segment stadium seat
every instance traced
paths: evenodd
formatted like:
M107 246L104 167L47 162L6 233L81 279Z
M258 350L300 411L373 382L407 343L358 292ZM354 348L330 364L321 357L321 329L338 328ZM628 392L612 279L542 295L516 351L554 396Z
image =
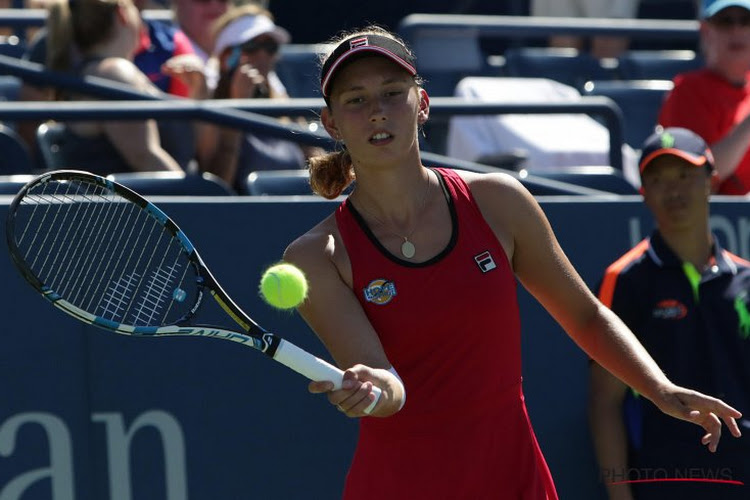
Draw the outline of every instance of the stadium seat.
M27 174L33 172L34 166L31 154L27 145L19 135L11 128L0 123L0 174Z
M425 81L425 88L431 97L448 97L453 96L456 85L461 79L467 76L497 76L497 70L491 67L481 49L477 32L473 30L453 29L448 28L441 30L432 30L426 34L422 34L413 41L412 47L418 62L419 72Z
M20 59L26 51L26 46L16 35L12 35L8 36L0 36L0 55L18 58Z
M618 58L618 65L620 77L626 80L643 80L647 79L672 80L677 74L697 69L703 66L703 59L692 50L632 50L624 53Z
M583 95L604 96L611 98L619 107L623 113L625 142L635 149L640 149L643 142L653 131L657 123L658 114L665 95L672 89L673 83L668 80L624 80L620 81L589 81L584 86Z
M605 80L614 79L616 75L615 69L606 67L602 62L589 54L570 48L538 47L510 47L505 52L505 72L507 76L537 78L548 78L576 88L581 89L584 83L590 80Z
M252 196L258 196L269 195L273 196L292 195L313 195L309 181L309 174L307 170L300 169L298 170L277 170L257 171L251 172L246 179L247 193Z
M6 76L0 76L0 101L17 101L21 86L21 80L14 76L4 75Z
M528 174L538 177L546 178L616 194L631 195L639 194L637 188L627 181L620 171L610 166L581 166L579 167L557 167L553 169L545 169L541 170L533 169L520 171L521 175Z
M288 44L282 46L279 59L276 65L275 71L286 88L291 98L310 98L321 97L319 86L319 59L326 47L321 44Z
M13 175L0 175L0 195L7 195L14 196L19 192L22 187L36 177L36 175L28 174L17 174Z
M36 136L40 154L45 168L51 170L63 169L68 167L63 151L67 134L64 125L60 123L49 122L41 124L38 128Z
M123 173L110 174L107 178L124 185L144 196L162 195L167 196L231 196L236 194L221 178L209 173L195 174L186 174L179 172L127 172Z

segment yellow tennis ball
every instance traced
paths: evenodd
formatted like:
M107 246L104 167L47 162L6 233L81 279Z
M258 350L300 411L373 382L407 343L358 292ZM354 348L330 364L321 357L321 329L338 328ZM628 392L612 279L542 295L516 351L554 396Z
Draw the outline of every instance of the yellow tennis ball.
M296 307L302 303L307 296L308 288L308 284L304 274L300 269L293 265L288 263L279 263L268 268L263 274L260 283L260 291L261 295L267 303L273 307L280 309L291 309Z

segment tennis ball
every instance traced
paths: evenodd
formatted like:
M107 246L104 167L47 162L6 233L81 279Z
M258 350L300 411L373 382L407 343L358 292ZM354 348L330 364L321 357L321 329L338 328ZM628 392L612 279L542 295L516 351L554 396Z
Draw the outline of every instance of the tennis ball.
M263 274L260 283L260 294L267 303L273 307L280 309L291 309L296 307L304 301L307 296L308 284L304 274L300 269L293 265L288 263L279 263L268 268Z

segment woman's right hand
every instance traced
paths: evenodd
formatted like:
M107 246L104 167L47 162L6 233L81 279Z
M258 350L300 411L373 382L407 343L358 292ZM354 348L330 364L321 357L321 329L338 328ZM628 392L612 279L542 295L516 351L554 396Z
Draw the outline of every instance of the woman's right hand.
M396 413L400 410L405 396L401 382L389 370L373 368L359 364L345 371L341 389L334 390L333 382L328 381L310 382L308 389L311 393L326 393L330 403L347 416L354 418L369 416L387 417ZM374 385L382 390L380 398L370 413L364 412L375 400L376 396L372 389Z
M242 63L234 72L231 79L230 88L230 98L242 99L262 97L267 97L271 94L266 77L262 74L254 67L248 63Z

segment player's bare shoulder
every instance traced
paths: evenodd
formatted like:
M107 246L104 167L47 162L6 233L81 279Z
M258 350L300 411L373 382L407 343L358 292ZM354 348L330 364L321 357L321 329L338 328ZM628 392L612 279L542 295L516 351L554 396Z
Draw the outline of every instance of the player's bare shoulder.
M334 214L331 214L289 244L284 253L284 260L294 263L304 269L312 267L328 266L332 263L338 265L343 260L347 260L345 247L342 242Z
M503 204L512 204L520 197L526 196L528 192L524 186L516 179L510 175L502 172L481 173L459 170L455 171L465 180L472 194L481 208L488 206L493 206L500 209Z

